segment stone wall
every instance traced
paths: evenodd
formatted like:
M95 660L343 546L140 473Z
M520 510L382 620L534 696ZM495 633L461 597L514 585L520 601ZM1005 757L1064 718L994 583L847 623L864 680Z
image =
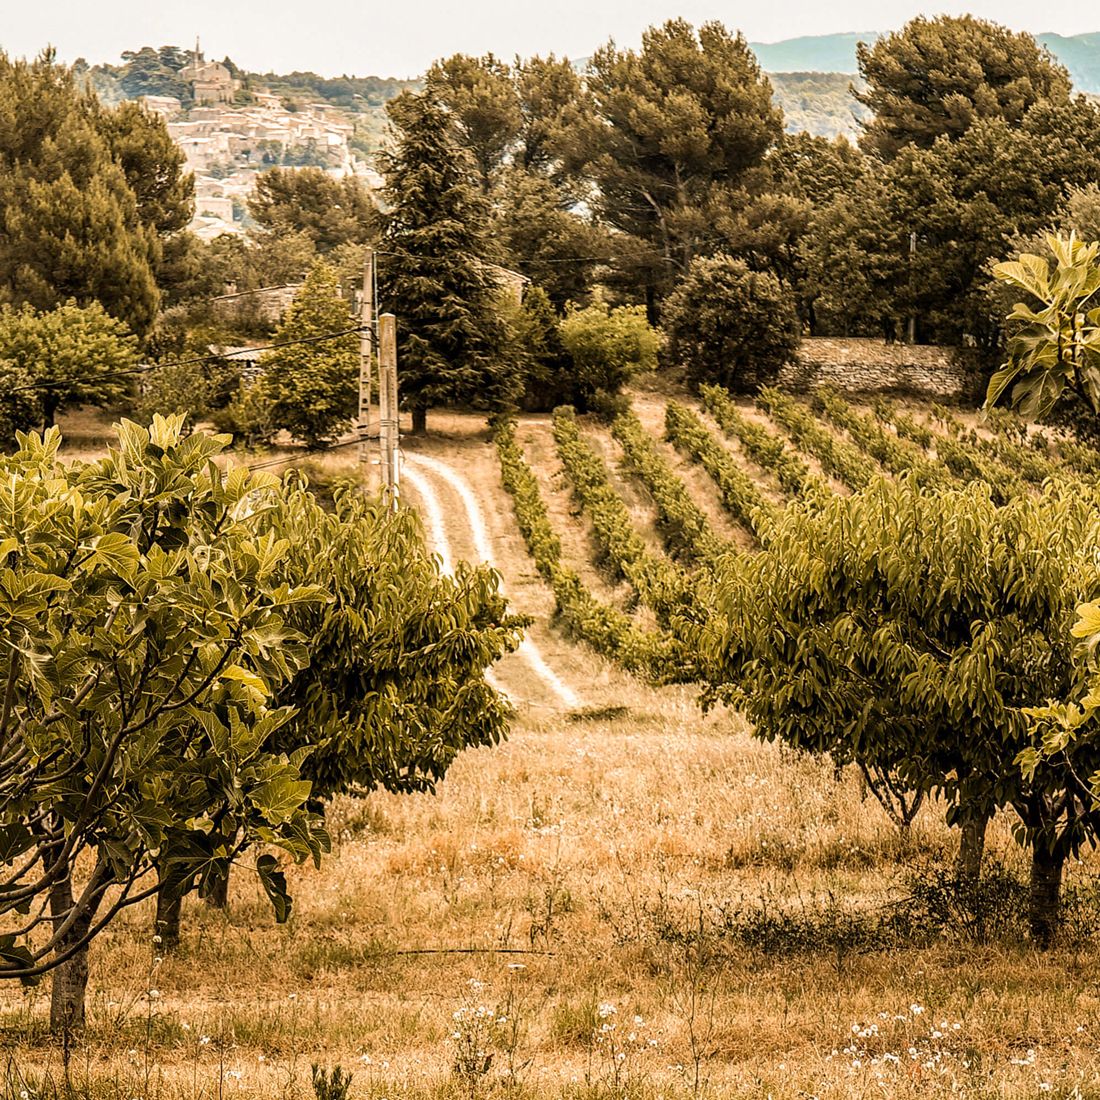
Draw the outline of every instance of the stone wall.
M803 340L796 359L780 373L778 384L785 389L803 391L826 385L848 393L908 392L948 399L969 398L975 391L975 372L959 355L957 349L916 345L892 344L870 338L830 338L814 337Z

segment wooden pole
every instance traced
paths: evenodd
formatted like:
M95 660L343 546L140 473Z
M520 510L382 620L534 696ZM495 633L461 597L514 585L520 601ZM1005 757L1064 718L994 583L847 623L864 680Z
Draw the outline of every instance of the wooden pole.
M399 477L397 457L399 438L396 333L396 318L391 312L379 316L379 385L381 409L380 414L380 442L383 489L389 493L391 502L396 506L399 489Z
M914 259L917 248L917 236L916 232L911 232L909 241L910 285L911 289L913 285L913 269ZM916 340L916 324L917 320L915 312L910 314L908 328L908 343L915 346Z
M370 457L370 441L372 373L372 357L374 353L374 249L368 249L365 257L359 317L360 327L360 369L359 380L358 425L359 440L358 459L362 466L369 467ZM363 471L369 478L369 468Z

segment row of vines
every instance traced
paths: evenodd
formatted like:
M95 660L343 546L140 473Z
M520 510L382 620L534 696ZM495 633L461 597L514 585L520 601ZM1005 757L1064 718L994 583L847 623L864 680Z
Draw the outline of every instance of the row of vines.
M1063 864L1100 835L1097 795L1100 747L1055 731L1068 712L1042 706L1074 695L1087 675L1071 632L1077 606L1100 595L1097 461L1085 447L1030 438L1007 416L993 419L991 432L977 433L940 407L921 419L884 400L862 411L832 392L817 393L811 403L765 388L751 409L717 387L702 387L702 412L670 399L664 408L664 446L630 409L610 425L622 459L616 476L602 456L608 448L565 407L553 415L553 438L564 481L587 522L597 564L628 584L650 627L641 629L630 611L601 603L566 565L534 473L526 463L511 423L496 429L504 479L532 555L553 589L566 627L623 666L654 680L696 682L706 704L728 703L748 716L757 734L858 769L890 818L904 831L931 795L940 798L949 824L960 826L959 881L978 878L987 822L999 811L1014 814L1014 831L1032 853L1032 930L1038 942L1050 942L1056 927ZM711 522L677 470L678 462L704 470L729 524ZM642 487L665 553L650 543L622 492L630 480ZM1100 633L1100 608L1094 624L1075 627L1078 638Z

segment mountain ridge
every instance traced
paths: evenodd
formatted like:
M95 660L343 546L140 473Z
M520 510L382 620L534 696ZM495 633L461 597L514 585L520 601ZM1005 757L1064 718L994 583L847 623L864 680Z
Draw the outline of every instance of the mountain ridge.
M763 70L770 73L836 73L854 75L859 71L856 62L856 44L861 41L871 43L887 32L876 31L846 31L825 35L799 36L770 43L749 42ZM1068 69L1077 91L1100 94L1100 32L1088 32L1068 36L1045 32L1034 36Z

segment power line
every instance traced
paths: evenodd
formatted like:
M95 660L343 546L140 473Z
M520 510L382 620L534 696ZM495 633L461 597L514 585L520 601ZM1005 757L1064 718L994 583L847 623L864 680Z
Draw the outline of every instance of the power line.
M290 454L255 463L248 464L244 467L249 470L259 470L285 463L291 463L298 462L315 454L320 454L360 444L361 440L357 436L356 438L326 445L304 455Z

